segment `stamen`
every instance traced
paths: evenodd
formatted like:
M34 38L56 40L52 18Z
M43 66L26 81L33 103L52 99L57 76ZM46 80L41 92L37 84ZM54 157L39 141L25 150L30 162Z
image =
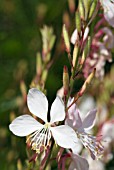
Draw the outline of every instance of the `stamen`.
M51 124L47 123L43 126L44 127L34 132L33 134L29 136L26 142L28 142L28 139L32 147L32 149L36 151L36 153L40 153L42 149L45 150L48 148L46 147L50 145L49 144L51 137L50 125Z
M89 149L89 151L93 153L96 158L98 159L102 156L103 152L103 148L104 149L102 145L99 141L96 140L96 137L91 135L84 132L85 133L78 133L77 131L77 135L79 139L80 139L82 143L85 147L85 148Z

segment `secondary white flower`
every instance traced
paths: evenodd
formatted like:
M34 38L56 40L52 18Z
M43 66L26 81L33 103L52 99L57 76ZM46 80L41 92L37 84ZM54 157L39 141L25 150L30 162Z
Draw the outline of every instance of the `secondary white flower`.
M88 170L89 169L89 165L86 159L83 157L77 154L77 147L71 149L74 151L71 153L70 154L72 160L68 170Z
M69 167L69 170L88 170L89 169L89 165L86 159L78 155L73 153L73 154L71 155L72 161Z
M68 116L66 120L66 124L73 128L76 131L77 135L77 136L85 147L86 148L90 151L91 155L91 156L93 159L98 158L102 155L103 148L101 144L98 139L94 136L91 135L86 132L86 131L91 129L94 125L96 114L96 109L89 111L83 120L82 120L80 116L80 112L77 108L76 104L73 104L71 108L68 111ZM71 99L68 104L69 106L73 101L73 99Z
M114 0L101 0L101 3L104 9L104 16L105 18L113 28L114 26Z
M95 160L91 159L90 155L88 154L87 150L83 150L82 156L83 154L84 158L88 159L87 160L89 165L89 170L106 170L105 167L105 163L104 165L103 161L99 160Z
M50 142L51 137L52 135L56 143L60 146L64 148L73 148L77 141L77 137L74 130L70 127L68 125L64 125L58 126L56 127L54 123L59 121L63 121L65 117L65 110L64 105L62 101L59 97L56 97L56 98L52 104L50 114L50 122L48 122L47 117L48 106L48 102L46 96L40 91L34 88L33 88L31 89L30 89L27 97L27 101L28 107L31 113L43 120L46 123L42 124L40 123L31 116L29 115L25 115L17 117L10 125L9 128L14 134L21 137L30 135L29 138L31 142L32 148L34 150L36 150L36 152L40 152L40 150L43 146L44 149L48 146Z
M112 150L114 150L111 148L114 148L114 119L109 119L107 122L106 120L102 127L100 131L100 132L102 135L102 136L104 143L104 155L103 160L105 163L111 161L109 160L113 159L113 154Z

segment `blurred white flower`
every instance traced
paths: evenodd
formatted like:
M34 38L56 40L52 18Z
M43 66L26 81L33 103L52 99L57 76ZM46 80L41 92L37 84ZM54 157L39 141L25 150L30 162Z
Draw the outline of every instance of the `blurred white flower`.
M87 159L89 166L89 170L105 170L105 166L103 162L100 160L95 160L91 159L90 155L87 153L87 150L84 150L82 154L84 158L85 157Z
M70 165L68 170L89 170L89 165L86 159L78 155L76 154L78 153L73 152L72 154L71 152L71 157L72 161Z
M90 129L94 126L96 114L96 109L92 110L88 112L83 120L82 120L80 116L80 112L77 108L76 104L73 104L69 110L68 111L68 115L66 119L65 123L71 127L76 131L77 136L85 147L86 148L90 151L91 155L91 156L93 159L101 157L103 149L103 147L97 138L97 137L91 135L86 132L86 131ZM70 99L69 103L68 101L68 107L73 101L73 99Z
M104 123L103 125L100 134L101 132L104 143L103 146L104 144L104 155L103 160L104 162L108 162L112 159L113 159L112 147L113 149L114 147L114 119L110 120Z
M114 119L112 123L112 121L108 121L105 123L104 124L102 128L102 132L104 139L106 137L110 137L112 141L113 140L114 142Z
M92 41L90 54L89 55L86 59L84 66L83 73L84 71L84 76L87 78L90 73L91 73L94 68L96 68L96 74L95 76L102 80L105 72L104 69L104 68L106 61L111 62L112 62L112 57L111 50L114 46L114 35L112 31L108 27L104 27L99 30L98 31L95 35Z
M112 27L114 27L114 0L101 0L101 3L104 9L104 16L105 18Z
M93 110L91 109L95 108L96 104L94 98L90 95L84 95L82 99L81 100L80 104L79 105L79 109L81 113L81 117L84 118L86 113L90 110Z
M33 88L31 89L30 89L27 97L27 101L28 107L31 113L43 120L46 123L42 124L40 123L30 115L25 115L17 117L9 126L9 129L16 135L21 137L30 135L29 137L32 147L32 149L39 153L42 146L45 150L49 144L51 136L53 136L56 143L60 146L64 148L73 148L77 141L77 137L75 132L72 128L67 125L63 125L59 126L56 127L54 123L59 121L63 121L65 118L65 110L64 105L62 101L59 97L56 97L56 98L52 104L50 114L50 122L48 122L47 117L48 106L48 102L46 96L40 91L34 88Z

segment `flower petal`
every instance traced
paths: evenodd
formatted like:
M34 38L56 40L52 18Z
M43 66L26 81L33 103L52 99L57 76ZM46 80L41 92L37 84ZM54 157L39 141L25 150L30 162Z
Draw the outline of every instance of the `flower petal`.
M109 0L103 0L103 4L102 4L104 8L104 16L105 18L112 27L114 27L114 9L113 11L114 7L114 1L112 0L113 1Z
M51 118L50 122L53 123L59 121L63 121L65 117L65 108L63 102L61 98L57 96L53 103L52 104L50 114L50 120Z
M95 121L96 114L97 110L95 109L90 111L89 111L86 116L82 123L82 127L87 130L91 129L94 125Z
M65 124L66 124L75 130L76 130L82 126L82 121L80 116L79 113L78 109L74 110L74 111L72 115L72 119L67 118L65 122Z
M9 126L10 131L14 132L12 133L14 134L21 137L26 136L27 136L37 130L43 127L43 125L41 124L31 116L29 115L24 115L20 116L13 120L11 124Z
M71 148L75 146L78 139L77 138L75 131L70 127L66 125L60 125L62 126L52 127L51 126L51 131L55 141L58 145L64 148Z
M73 160L70 165L69 170L89 170L89 165L86 159L76 154L72 154L72 156L71 156Z
M76 146L72 148L73 153L79 154L82 150L83 146L79 138Z
M31 113L42 119L44 122L47 122L47 116L48 106L48 102L46 96L40 91L35 88L33 88L29 90L29 92L27 96L27 101L28 107Z
M74 46L76 42L79 38L77 29L76 28L72 34L71 38L71 42Z

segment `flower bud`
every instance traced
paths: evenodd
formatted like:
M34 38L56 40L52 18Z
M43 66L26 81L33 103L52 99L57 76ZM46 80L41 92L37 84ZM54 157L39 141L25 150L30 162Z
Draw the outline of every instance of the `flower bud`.
M76 27L79 33L81 32L81 20L79 11L76 11L75 17Z
M69 77L68 70L67 66L64 66L63 73L63 81L64 95L66 96L68 94L69 88Z
M97 3L98 0L94 0L91 5L91 7L89 13L89 17L90 19L93 15L96 9Z
M80 64L82 68L83 63L84 65L85 60L89 53L90 45L90 37L88 37L88 39L83 51L82 56L80 63Z
M53 33L50 38L49 45L49 49L50 51L53 47L56 39L56 37Z
M84 19L84 6L82 0L79 0L79 8L78 6L79 10L80 16L83 21Z
M79 48L77 44L75 44L73 52L73 67L75 67L77 59Z
M36 72L38 76L41 76L42 70L42 63L41 54L39 53L37 53L36 60Z
M95 75L96 69L94 69L92 73L88 76L83 85L80 91L79 92L79 96L82 96L86 89L88 85L88 83L89 85Z
M83 0L84 7L85 11L85 19L86 21L88 17L88 13L91 5L91 0Z
M50 52L54 44L56 36L55 38L55 36L53 32L53 29L50 27L45 26L41 29L42 41L43 43L42 56L43 61L46 63L50 61L50 56L51 58Z
M65 24L63 26L63 36L65 44L66 50L69 54L70 52L70 43L68 34Z
M48 72L45 68L45 70L43 70L42 77L41 79L43 83L46 81Z

